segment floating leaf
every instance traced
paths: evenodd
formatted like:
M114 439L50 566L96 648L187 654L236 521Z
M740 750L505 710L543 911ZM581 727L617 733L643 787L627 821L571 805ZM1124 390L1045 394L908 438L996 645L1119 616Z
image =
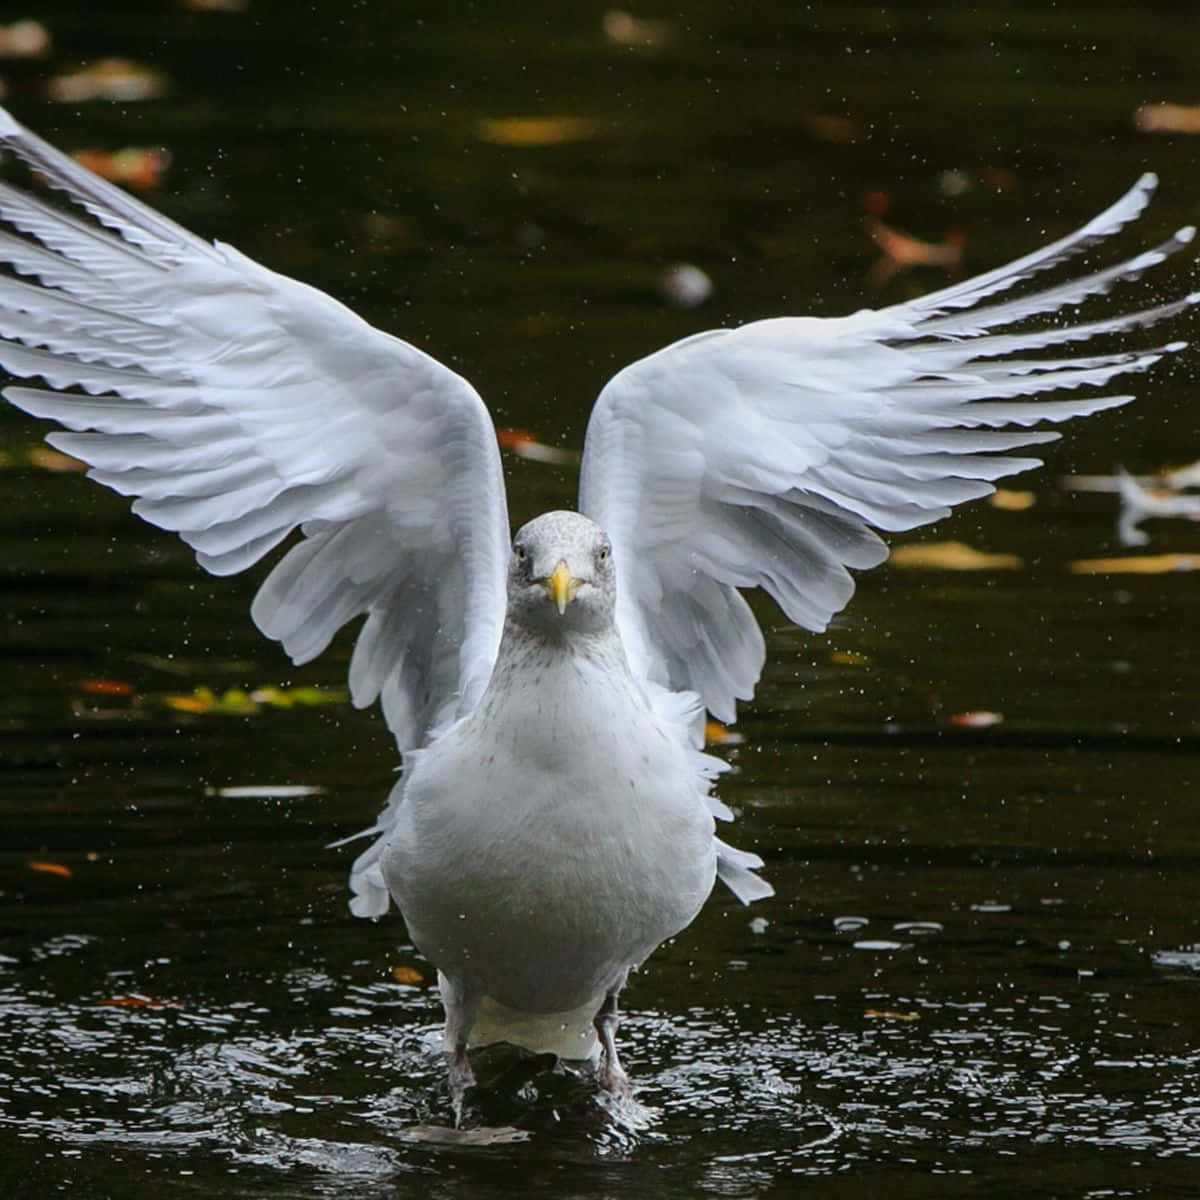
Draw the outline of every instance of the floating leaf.
M507 428L497 431L497 439L502 449L506 449L522 458L554 465L577 465L581 459L578 452L557 448L538 441L530 431Z
M160 97L167 91L167 75L155 68L126 59L113 57L100 60L77 71L58 75L50 79L47 88L50 99L65 103L77 103L94 100L107 100L121 102L143 101Z
M326 789L319 786L282 784L280 785L244 785L210 788L205 789L205 796L240 799L273 798L299 798L326 794Z
M230 658L226 659L217 658L193 659L174 655L167 657L147 653L135 652L127 655L128 660L168 674L182 676L199 673L204 670L229 674L245 673L254 668L254 663L250 660Z
M715 286L710 276L702 268L690 263L677 263L665 269L658 279L658 290L665 300L673 306L682 309L690 309L700 306L714 294Z
M129 993L101 999L97 1002L102 1006L124 1008L164 1008L179 1009L183 1006L177 1001L157 999L138 993Z
M115 152L107 152L95 149L85 149L74 152L71 157L93 172L113 182L142 191L152 190L160 185L171 161L170 152L160 148L129 147Z
M1165 470L1162 475L1163 480L1169 488L1178 489L1200 487L1200 460L1180 467Z
M212 711L216 701L215 695L207 688L199 688L191 695L164 695L161 700L166 706L176 711L188 713L206 713Z
M132 696L135 690L133 685L122 681L103 679L81 679L76 685L79 691L88 695L115 696Z
M726 746L739 745L744 742L744 737L741 733L731 730L722 723L710 719L705 722L705 737L708 745L722 745Z
M1154 133L1200 133L1200 105L1183 105L1168 103L1156 103L1139 106L1135 111L1133 119L1135 127L1141 132Z
M1068 563L1068 569L1074 574L1159 574L1190 571L1200 569L1200 554L1190 553L1167 553L1156 555L1113 557L1078 560Z
M669 21L658 19L639 18L625 10L610 9L603 14L601 25L604 35L615 44L646 50L657 49L673 37L673 29Z
M421 986L424 982L424 977L421 971L411 966L405 965L398 965L391 968L392 978L398 983L410 986Z
M939 242L924 241L885 224L875 215L868 215L866 223L867 232L882 252L882 257L875 262L868 274L867 284L876 288L882 287L903 271L916 267L936 267L944 269L953 277L961 272L966 236L960 231L951 231ZM868 204L869 209L881 211L886 205L886 199L875 193Z
M50 447L38 444L30 447L27 453L27 462L35 467L57 473L82 473L88 470L88 464L72 456L60 452Z
M396 1136L405 1141L438 1144L472 1146L485 1146L511 1144L527 1141L533 1136L531 1132L513 1127L476 1127L468 1129L453 1128L448 1126L424 1125L409 1127L398 1131Z
M291 688L283 688L270 685L253 690L249 695L250 700L257 704L276 708L287 709L297 706L315 706L345 703L348 699L348 693L343 690L332 689L328 690L310 686L299 686Z
M937 543L906 544L893 549L890 558L891 564L904 568L926 568L964 571L985 570L1018 569L1023 566L1022 560L1014 554L981 552L962 542L949 541Z
M556 145L580 141L595 136L599 131L599 125L590 119L577 117L508 117L504 118L483 118L476 122L475 133L480 140L493 144L530 147Z
M919 1020L920 1014L914 1011L903 1012L891 1010L881 1010L869 1009L865 1011L864 1016L869 1019L879 1019L904 1022L911 1022Z
M832 651L829 656L829 662L838 665L852 665L857 666L868 665L873 661L869 656L861 653L841 651Z
M311 706L344 703L348 697L346 692L305 686L284 688L268 685L249 692L240 688L227 689L219 695L207 686L198 686L189 694L165 694L155 698L167 707L177 711L190 713L244 716L258 714L264 707L287 709L297 706Z
M992 507L1005 511L1024 511L1034 506L1036 499L1035 493L1031 491L1022 491L999 488L988 498Z
M810 111L798 114L799 122L809 135L819 140L835 144L848 144L854 142L861 133L861 128L858 122L849 117L833 114Z
M951 725L964 728L988 728L1002 723L1004 719L1003 714L984 710L951 714L948 718Z
M32 860L27 863L28 868L37 872L54 875L65 878L70 878L73 873L69 867L56 862Z
M40 21L25 19L0 27L0 56L12 58L28 58L43 57L51 51L52 39L50 32Z

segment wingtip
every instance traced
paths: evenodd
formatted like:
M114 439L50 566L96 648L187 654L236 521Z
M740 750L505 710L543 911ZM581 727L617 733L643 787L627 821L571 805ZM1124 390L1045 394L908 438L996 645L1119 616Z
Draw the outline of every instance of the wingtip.
M1190 225L1180 228L1175 234L1173 239L1181 245L1189 244L1194 238L1197 232L1195 226Z
M1147 171L1140 176L1134 187L1148 194L1152 193L1157 187L1159 183L1159 179L1158 174L1152 171Z
M0 139L5 139L20 135L24 132L24 128L12 116L5 107L0 106Z

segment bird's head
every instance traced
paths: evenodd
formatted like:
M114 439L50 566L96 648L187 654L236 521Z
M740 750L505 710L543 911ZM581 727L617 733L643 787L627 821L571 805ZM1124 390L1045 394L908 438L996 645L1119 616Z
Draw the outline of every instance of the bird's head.
M577 632L600 633L612 626L616 592L611 543L604 531L588 518L575 512L555 511L541 515L520 528L514 539L508 579L508 609L510 618L528 628L545 633Z

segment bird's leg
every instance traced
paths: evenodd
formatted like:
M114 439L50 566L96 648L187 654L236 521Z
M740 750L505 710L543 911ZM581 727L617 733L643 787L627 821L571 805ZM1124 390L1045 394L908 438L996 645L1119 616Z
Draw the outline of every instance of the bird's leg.
M600 1075L601 1088L617 1097L628 1096L631 1092L629 1080L621 1064L615 1042L615 1035L619 1024L618 1005L617 1000L619 988L614 988L606 993L605 1000L594 1018L594 1024L602 1046L604 1062Z
M460 1128L462 1121L463 1104L467 1090L475 1085L476 1080L468 1059L466 1038L456 1042L449 1052L448 1077L448 1085L454 1117L455 1128Z
M456 1129L461 1126L463 1105L466 1093L476 1082L468 1057L468 1044L470 1032L478 1012L481 996L458 980L451 980L439 972L439 984L446 1015L445 1038L448 1060L448 1085Z

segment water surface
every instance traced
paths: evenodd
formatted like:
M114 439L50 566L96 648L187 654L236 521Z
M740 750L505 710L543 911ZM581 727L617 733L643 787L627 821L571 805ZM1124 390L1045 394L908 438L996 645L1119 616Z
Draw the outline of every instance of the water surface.
M954 539L1021 559L1019 569L964 573L886 567L863 578L854 604L827 638L798 634L763 604L772 658L758 699L745 709L721 794L739 813L736 842L763 853L778 897L746 911L722 894L631 982L622 1039L644 1111L639 1122L615 1122L576 1079L549 1073L478 1097L471 1121L526 1137L464 1148L413 1140L413 1129L446 1124L435 991L399 920L355 922L345 909L349 849L323 848L372 819L397 764L381 719L343 704L225 713L183 711L165 698L276 686L343 687L349 641L300 670L252 631L245 612L260 576L216 581L200 575L186 550L79 477L30 464L37 423L0 412L0 822L0 1175L13 1195L271 1197L433 1195L678 1196L1197 1195L1200 1125L1196 593L1192 575L1074 575L1070 562L1115 552L1113 498L1065 491L1063 474L1153 469L1197 457L1193 356L1139 384L1140 403L1071 429L1019 512L978 505L912 540ZM864 197L886 191L891 222L929 240L964 231L968 269L985 269L1087 219L1151 164L1165 178L1146 240L1196 217L1195 143L1134 130L1139 103L1193 99L1194 31L1172 6L1130 6L692 5L625 45L605 34L604 7L473 5L463 13L376 3L256 4L240 13L116 3L93 17L64 2L38 6L58 40L50 61L11 67L9 101L17 115L67 148L166 144L174 159L153 202L192 227L327 289L472 377L504 424L577 448L591 398L614 368L687 332L784 312L839 313L937 287L944 273L915 270L872 292ZM109 54L164 70L167 94L138 104L55 104L44 98L46 78ZM572 502L572 471L509 459L513 520ZM716 289L699 310L674 309L659 290L665 268L698 264ZM1151 552L1198 550L1195 526L1153 525ZM1148 302L1193 286L1182 269L1129 294ZM543 121L541 144L524 144L512 119ZM954 724L972 711L1003 714L990 728Z

